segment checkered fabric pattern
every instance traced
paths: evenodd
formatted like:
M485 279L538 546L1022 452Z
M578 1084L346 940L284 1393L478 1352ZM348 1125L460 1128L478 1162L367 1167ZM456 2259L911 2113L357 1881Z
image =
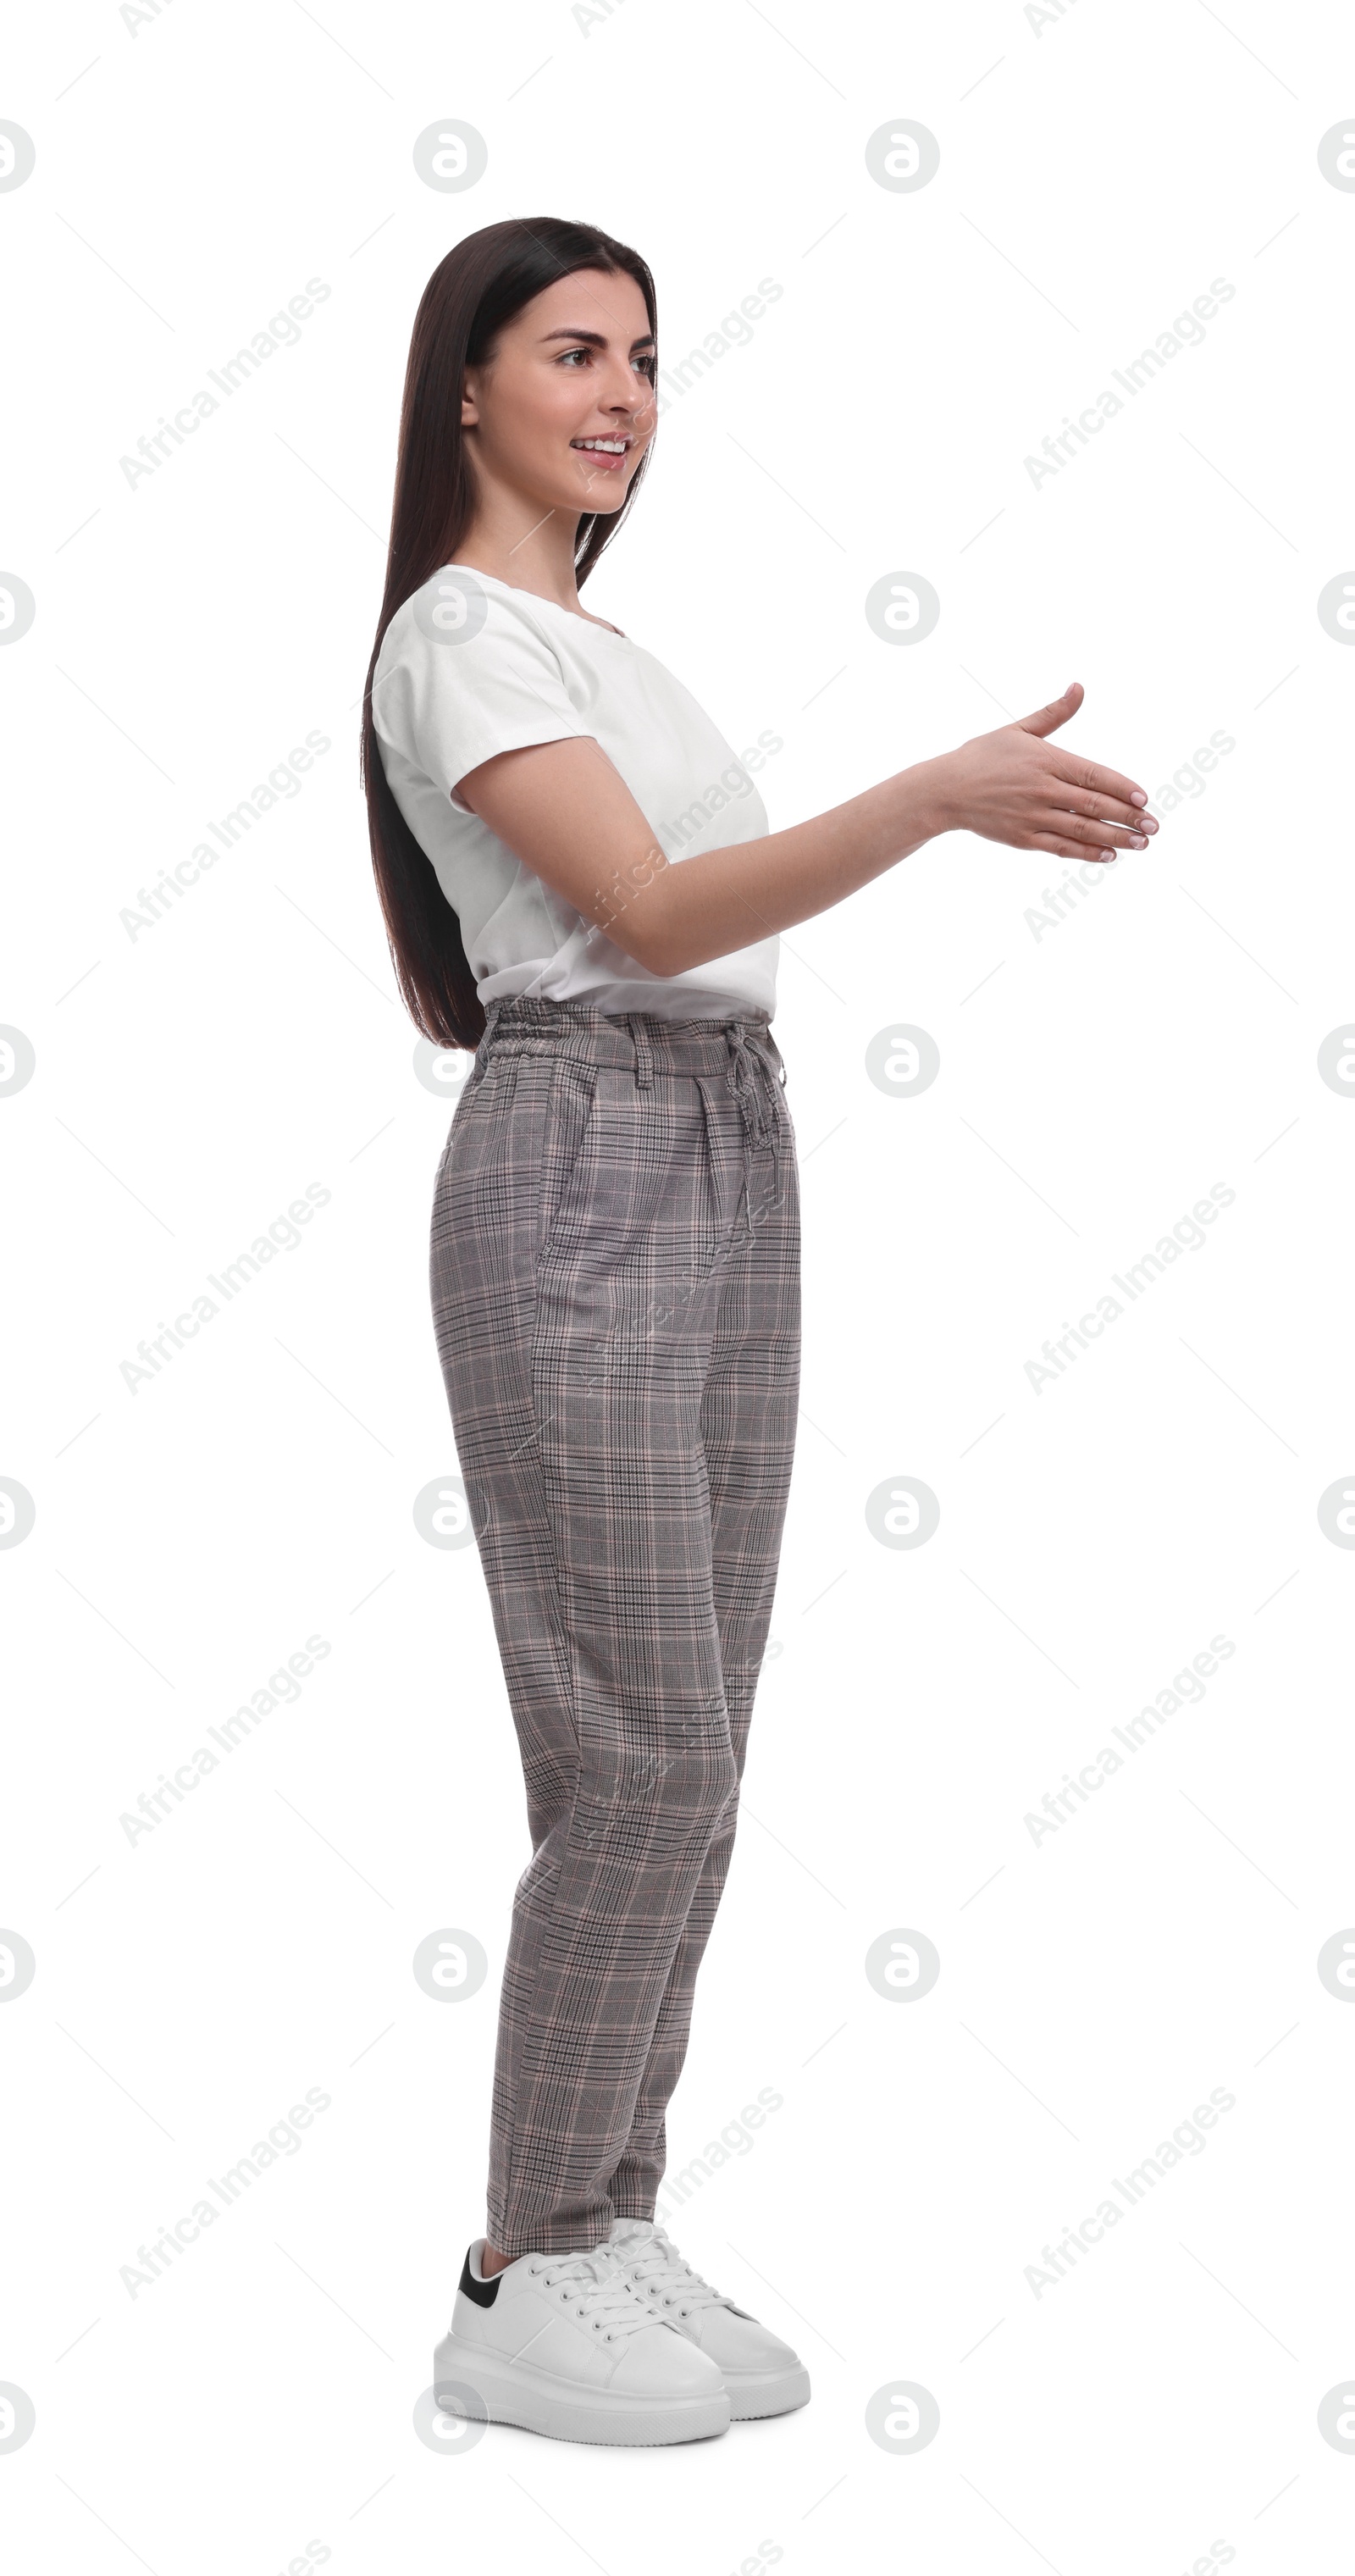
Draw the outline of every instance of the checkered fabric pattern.
M800 1353L799 1190L784 1067L764 1011L729 1020L605 1014L587 1004L519 998L496 1003L453 1121L435 1185L430 1274L439 1353L524 1768L532 1856L517 1889L502 1991L493 2096L488 2235L505 2254L593 2247L619 2216L652 2217L665 2159L665 2110L685 2057L695 1978L729 1866L751 1709L770 1619L795 1440Z

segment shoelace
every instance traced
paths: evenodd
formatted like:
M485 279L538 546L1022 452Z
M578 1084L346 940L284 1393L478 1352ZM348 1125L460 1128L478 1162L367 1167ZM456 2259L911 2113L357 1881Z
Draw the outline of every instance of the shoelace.
M560 2287L580 2316L611 2339L618 2333L627 2333L651 2322L648 2313L643 2311L615 2253L605 2245L586 2253L545 2256L530 2266L533 2276L549 2288Z
M717 2304L729 2304L728 2300L703 2279L679 2252L658 2222L636 2222L637 2234L619 2239L609 2248L620 2260L628 2276L652 2293L657 2294L665 2306L676 2307L682 2315Z

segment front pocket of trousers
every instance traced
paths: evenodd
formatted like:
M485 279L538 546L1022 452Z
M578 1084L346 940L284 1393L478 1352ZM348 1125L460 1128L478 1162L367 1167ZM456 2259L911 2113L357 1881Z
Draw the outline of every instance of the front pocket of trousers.
M598 1108L599 1070L567 1060L553 1066L545 1112L545 1132L541 1172L541 1195L538 1267L565 1242L591 1204L593 1160L590 1149Z

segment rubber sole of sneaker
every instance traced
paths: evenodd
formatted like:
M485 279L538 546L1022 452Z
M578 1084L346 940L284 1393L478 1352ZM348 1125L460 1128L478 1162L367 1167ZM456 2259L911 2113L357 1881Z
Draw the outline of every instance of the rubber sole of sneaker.
M456 2387L468 2389L483 2403L489 2421L560 2439L589 2444L657 2447L723 2434L732 2420L730 2399L723 2387L710 2395L667 2400L639 2399L599 2388L582 2397L569 2383L448 2336L435 2349L433 2391L446 2413L464 2415L468 2409L456 2403Z
M803 2366L792 2372L744 2376L736 2375L726 2380L731 2406L731 2420L735 2422L758 2420L798 2409L810 2400L811 2390L808 2370Z

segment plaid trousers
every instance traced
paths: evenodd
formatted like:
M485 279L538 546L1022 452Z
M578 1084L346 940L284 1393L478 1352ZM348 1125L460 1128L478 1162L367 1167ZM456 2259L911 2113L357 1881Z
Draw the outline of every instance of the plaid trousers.
M795 1441L800 1355L799 1187L784 1068L765 1013L683 1021L526 996L494 1003L437 1172L430 1276L439 1355L524 1770L532 1857L517 1887L502 1988L492 2107L488 2236L505 2254L593 2247L618 2215L652 2217L665 2159L665 2110L685 2058L695 1977L729 1868L751 1708L770 1620Z

